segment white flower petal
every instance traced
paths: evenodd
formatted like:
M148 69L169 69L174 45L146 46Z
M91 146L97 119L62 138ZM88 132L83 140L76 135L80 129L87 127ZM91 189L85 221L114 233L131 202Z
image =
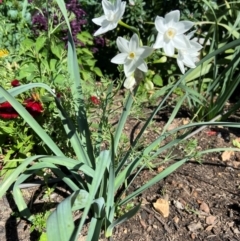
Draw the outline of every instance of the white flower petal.
M127 76L131 75L129 74L135 71L137 67L136 65L136 61L127 59L127 60L124 65L124 70L125 76L129 77Z
M136 52L136 51L139 47L139 39L137 34L134 34L131 38L129 42L129 48L132 52Z
M93 36L97 36L102 34L108 31L106 30L105 29L101 27L101 28L98 29L93 35Z
M202 49L202 45L194 41L190 41L191 47L192 48L193 48L197 51L201 50Z
M113 5L108 1L106 0L102 0L102 4L103 10L105 15L108 14L109 11L113 11L114 9Z
M183 61L184 65L190 68L195 68L196 66L194 62L194 59L189 55L185 55Z
M118 37L117 39L117 43L118 49L121 50L119 51L123 53L127 53L131 52L129 50L129 41L121 37Z
M124 64L126 62L127 58L128 55L125 53L121 53L115 56L115 57L111 59L111 62L117 64Z
M99 17L101 18L96 18L92 20L92 21L98 25L99 25L102 27L93 35L96 36L103 33L104 33L117 27L119 21L122 17L124 13L126 5L126 2L121 2L121 0L118 0L113 3L107 0L102 0L102 5L104 13L104 16Z
M156 42L154 43L153 48L155 49L162 48L164 43L164 35L163 34L159 32L157 36Z
M92 19L93 22L97 25L101 26L102 22L106 19L104 14L103 16L96 18Z
M184 65L190 68L194 68L196 67L195 63L197 59L198 52L195 52L194 49L187 49L183 50L179 50L178 53L177 59L177 63L182 73L185 73Z
M144 72L146 73L148 70L147 64L143 61L142 64L139 65L138 68L139 69Z
M166 23L169 23L173 21L174 22L178 22L180 18L180 11L178 10L174 10L176 11L172 11L165 15L165 19Z
M115 25L110 24L106 24L104 23L109 21L105 20L104 20L102 24L102 28L101 26L94 34L94 36L95 36L108 32L110 30L114 29L115 27Z
M152 47L144 46L139 48L136 50L136 52L137 56L141 56L141 58L145 59L147 57L151 55L153 51L153 48Z
M189 41L185 35L180 35L178 36L173 39L172 40L173 46L178 49L183 49L190 48L191 46Z
M116 18L120 20L122 17L125 11L126 6L126 2L121 2L121 5L119 7L120 11L119 9L116 13Z
M121 11L120 17L122 17L125 11L126 6L126 2L121 2L120 13Z
M191 31L191 32L187 34L187 38L190 39L193 37L196 31L197 30L195 30Z
M194 23L190 21L180 21L182 22L177 22L175 25L175 26L177 30L177 34L182 34L186 32L195 25L194 24Z
M185 70L183 62L177 58L177 63L183 75L185 72Z
M161 17L157 16L155 20L155 26L158 32L164 34L167 29L166 26L165 19Z
M166 44L164 42L164 44L163 48L166 55L171 57L172 56L174 55L174 47L172 41L170 41L170 42Z

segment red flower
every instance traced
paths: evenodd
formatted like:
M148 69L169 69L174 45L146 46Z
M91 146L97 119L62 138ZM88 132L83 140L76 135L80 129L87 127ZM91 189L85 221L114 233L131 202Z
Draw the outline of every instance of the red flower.
M62 94L61 93L57 93L56 96L59 100L62 96Z
M20 84L19 80L15 79L11 81L11 85L14 87L20 86Z
M35 117L36 116L42 113L43 111L43 107L41 103L41 102L33 100L34 99L30 98L25 100L24 101L23 103L30 114Z
M100 99L95 96L91 96L90 99L91 102L95 105L99 105L100 103Z
M12 106L9 102L5 102L1 104L0 105L0 117L4 119L13 119L18 117L19 115Z

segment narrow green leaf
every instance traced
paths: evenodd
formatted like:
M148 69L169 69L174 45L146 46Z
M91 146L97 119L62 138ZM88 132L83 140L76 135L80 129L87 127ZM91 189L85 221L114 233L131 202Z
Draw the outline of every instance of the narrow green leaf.
M141 204L138 205L123 215L119 218L113 221L108 227L105 234L106 237L110 237L112 236L112 232L113 228L122 223L126 221L132 217L137 213L140 208Z
M73 240L76 240L78 236L79 232L80 233L86 218L90 209L92 203L99 188L99 186L104 175L105 171L107 171L111 162L111 155L109 151L107 150L103 151L102 151L96 161L96 165L95 174L91 184L91 186L89 190L88 202L84 210L78 227L75 233L74 232L74 236Z
M6 91L10 94L10 95L14 97L18 95L31 89L39 87L42 88L46 89L49 93L55 97L55 94L49 86L45 84L41 83L29 83L31 84L27 84L12 88L12 89ZM6 99L0 92L0 103L5 102L6 100ZM2 86L1 88L3 89Z
M77 195L77 193L73 193L72 195L68 197L58 205L56 210L50 215L47 221L47 235L48 241L57 241L55 240L64 241L70 241L74 230L75 229L73 217L71 208L71 204L72 204Z
M0 197L2 197L10 187L16 180L21 173L25 171L26 167L33 161L37 160L39 158L44 157L44 155L38 155L40 156L35 156L27 158L26 158L24 162L14 170L7 179L1 182L0 187Z
M85 241L95 241L99 240L101 230L103 222L103 219L97 219L93 217L91 220L90 225L88 231L87 240Z
M139 188L135 191L133 192L121 201L119 202L119 206L125 205L127 203L131 200L139 195L144 191L153 185L169 175L173 172L178 168L184 164L187 160L186 158L173 164L157 175L145 184Z

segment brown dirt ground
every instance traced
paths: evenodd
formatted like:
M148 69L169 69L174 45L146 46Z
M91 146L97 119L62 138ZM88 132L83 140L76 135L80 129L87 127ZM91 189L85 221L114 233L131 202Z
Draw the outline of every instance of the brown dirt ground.
M232 153L231 157L223 161L221 152L206 155L201 158L201 163L192 160L185 164L175 172L146 191L134 201L137 203L142 202L142 206L138 214L128 221L115 228L113 238L116 241L188 241L192 240L217 241L235 241L240 240L240 157L239 153ZM0 241L36 241L38 236L36 232L30 233L29 229L30 225L26 221L15 217L12 213L16 211L11 198L7 196L0 200ZM239 134L234 130L220 128L212 133L210 128L206 128L194 136L193 139L197 139L198 143L197 149L202 150L210 148L223 147L232 147L232 140L238 138ZM129 191L133 191L162 170L166 165L161 165L151 170L147 169L143 170L135 180ZM165 218L153 209L153 204L158 198L162 198L168 201L170 208L169 216ZM125 132L134 135L130 130L138 131L142 123L134 119L130 119L128 124L125 128ZM156 131L148 131L144 138L144 143L148 143L159 135ZM41 194L36 188L24 190L27 200L30 200L37 192ZM165 121L160 118L154 122L154 129L160 130L164 125ZM38 209L44 204L39 197L31 204L34 209ZM61 190L55 196L56 204L64 194ZM185 121L182 117L175 120L175 125L178 125ZM182 153L180 149L175 149L176 154ZM80 240L84 240L83 236ZM102 236L102 241L105 240Z

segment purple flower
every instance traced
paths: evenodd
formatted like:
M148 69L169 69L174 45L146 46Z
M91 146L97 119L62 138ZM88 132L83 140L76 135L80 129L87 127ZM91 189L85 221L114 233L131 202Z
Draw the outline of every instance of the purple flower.
M87 16L86 12L83 10L77 0L69 0L67 1L66 2L66 6L67 10L70 14L75 16L75 18L74 19L70 21L70 25L72 33L73 39L76 45L82 46L82 44L77 38L77 34L81 32L84 25L87 24L86 16ZM47 9L42 9L42 13L39 11L34 14L32 18L32 31L33 31L35 35L39 36L41 32L47 31L48 29L48 17L52 19L53 23L53 27L55 27L59 24L59 20L57 16L51 12L46 10ZM67 43L68 37L67 35L68 31L66 26L65 26L57 33L60 39L61 39L66 43ZM60 22L64 21L64 20L63 16L60 20Z

